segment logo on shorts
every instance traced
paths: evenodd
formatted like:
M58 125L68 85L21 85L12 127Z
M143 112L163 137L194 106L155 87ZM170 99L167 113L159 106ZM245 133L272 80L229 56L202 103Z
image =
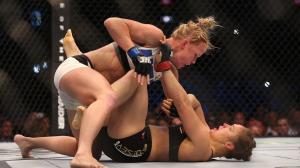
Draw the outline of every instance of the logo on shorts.
M115 149L124 155L128 157L132 157L136 158L138 157L142 157L145 152L147 149L147 144L145 144L143 149L141 150L132 150L127 147L124 145L119 141L118 141L115 143L114 144Z

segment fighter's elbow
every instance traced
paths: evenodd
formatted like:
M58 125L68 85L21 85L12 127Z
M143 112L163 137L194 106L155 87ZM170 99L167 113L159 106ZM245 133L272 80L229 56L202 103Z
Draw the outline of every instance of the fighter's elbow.
M188 98L190 101L194 109L195 108L199 108L197 107L201 106L201 104L199 100L198 100L194 94L188 94Z
M191 106L191 102L189 101L187 97L183 96L178 96L177 98L178 106L185 108L189 106Z
M152 37L154 40L159 42L160 45L160 41L163 40L164 40L165 36L162 30L158 28L155 26L151 25L153 31L152 32Z
M121 19L117 17L110 17L106 19L105 19L103 24L104 24L105 27L108 27L113 24L119 21Z

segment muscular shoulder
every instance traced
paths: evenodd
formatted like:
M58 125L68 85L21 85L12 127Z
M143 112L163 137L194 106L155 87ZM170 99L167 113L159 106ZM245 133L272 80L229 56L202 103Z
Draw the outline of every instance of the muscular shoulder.
M109 18L104 21L104 25L109 29L116 29L116 27L126 26L127 27L132 41L137 44L141 45L145 47L156 47L160 44L160 40L164 39L164 34L161 29L151 24L148 24L129 19L114 17L110 17L112 18Z
M131 36L133 39L134 40L141 43L145 45L145 47L155 47L159 45L160 45L160 40L163 40L164 38L164 34L162 30L155 26L151 24L148 24L135 21L134 20L124 19L126 23L130 29Z
M145 24L145 28L146 28L144 33L143 36L146 41L145 40L145 45L149 46L150 47L155 47L161 45L160 40L163 40L164 38L164 34L162 30L155 26L150 24Z

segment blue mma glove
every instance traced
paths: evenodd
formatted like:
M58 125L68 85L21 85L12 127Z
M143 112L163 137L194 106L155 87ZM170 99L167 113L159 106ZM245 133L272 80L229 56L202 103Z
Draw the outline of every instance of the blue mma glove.
M139 75L144 75L142 76L150 75L152 69L151 58L152 57L146 57L136 46L131 48L127 51L127 53L135 66L135 72Z

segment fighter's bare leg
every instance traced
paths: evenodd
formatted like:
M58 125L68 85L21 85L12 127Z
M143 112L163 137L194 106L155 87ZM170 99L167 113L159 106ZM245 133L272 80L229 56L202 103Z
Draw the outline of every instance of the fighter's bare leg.
M107 80L104 77L104 76L92 69L83 67L81 68L75 69L65 74L61 79L59 85L60 89L71 95L81 103L87 106L85 114L82 118L78 143L78 149L71 163L71 167L104 167L97 160L93 158L92 153L92 146L93 142L100 130L104 125L106 119L110 114L115 105L116 101L115 94Z
M73 130L78 130L80 129L81 121L83 114L83 113L86 108L82 106L78 106L76 112L75 116L74 116L72 121L71 122L70 121L72 130L75 129Z
M93 70L86 68L80 68L72 71L65 75L60 82L60 88L68 93L72 95L83 104L88 106L87 110L85 111L85 115L82 119L82 124L79 130L83 132L79 134L78 149L76 154L71 162L71 167L103 167L103 165L93 158L91 152L91 148L93 141L99 130L103 125L107 116L108 116L115 103L114 94L110 87L110 85L106 79L100 74ZM64 49L67 57L81 54L82 53L78 48L72 35L72 33L69 29L64 39ZM74 113L71 115L74 116Z
M17 134L14 138L14 141L19 147L23 158L28 158L32 157L30 154L31 150L37 148L42 148L50 150L55 152L58 153L70 156L74 156L76 152L78 144L76 139L78 139L79 131L75 130L71 127L72 128L72 132L74 137L62 136L44 137L40 137L32 138ZM71 32L72 31L68 31L64 39L64 45L65 51L68 56L81 54L81 52L76 45ZM75 112L76 111L68 110L68 115L69 123L73 120Z
M148 99L147 86L145 85L139 85L136 90L134 94L124 103L115 110L114 111L111 115L110 119L108 123L108 134L114 138L122 138L127 137L137 132L142 130L145 126L145 122L148 110Z
M27 137L25 137L21 135L17 134L16 136L15 134L14 141L18 146L21 152L22 157L25 158L32 158L31 154L30 156L30 151L34 148L32 147L33 145L27 141Z
M21 152L23 158L33 158L30 154L31 150L37 148L42 148L50 150L57 153L66 155L70 156L74 156L76 152L77 148L77 141L79 133L79 130L76 130L72 129L72 134L73 132L74 137L66 136L55 136L41 137L37 137L33 138L24 136L19 134L15 135L14 140L14 141L18 146ZM74 116L75 115L69 115L70 113L75 114L75 111L68 111L68 116L69 122L73 120Z
M108 128L111 136L115 138L120 138L125 137L140 130L144 128L147 114L148 101L147 86L138 86L135 80L133 70L111 85L111 86L115 93L117 100L115 108L113 112L111 113L109 122L108 123ZM80 107L79 112L84 115L85 115L83 111L86 109L84 107ZM124 123L128 123L125 126ZM80 120L81 116L79 119Z
M112 88L115 93L116 99L118 100L115 105L115 108L117 108L121 105L128 101L128 99L132 97L136 90L138 85L134 77L134 72L135 71L131 70L121 78L112 84ZM82 116L83 116L83 112L84 112L86 108L82 106L78 106L76 111L75 118L68 122L72 123L72 129L78 130L80 128Z
M22 157L25 158L29 158L33 157L30 154L31 150L37 148L44 148L55 152L58 153L70 156L74 156L76 152L77 148L77 142L75 138L74 137L64 136L43 137L38 137L34 138L28 137L22 136L24 135L17 134L14 138L14 142L17 144L21 151Z
M63 46L66 56L68 57L82 54L82 53L79 49L73 37L72 33L70 29L69 28L64 38L63 42Z

